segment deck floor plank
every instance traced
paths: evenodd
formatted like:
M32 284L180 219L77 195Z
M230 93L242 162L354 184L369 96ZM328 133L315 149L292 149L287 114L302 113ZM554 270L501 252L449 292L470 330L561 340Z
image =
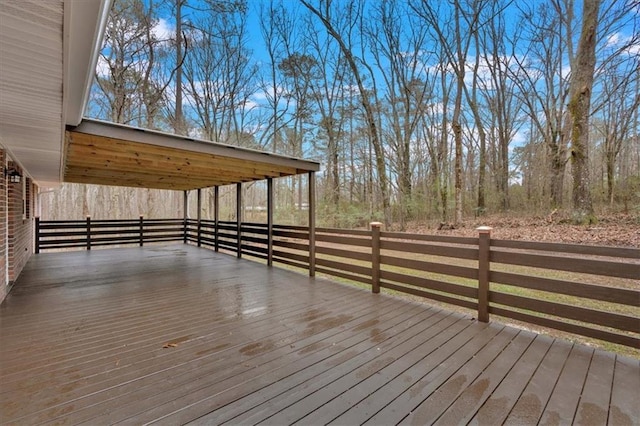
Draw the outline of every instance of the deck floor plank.
M344 338L348 336L353 339L369 339L369 333L353 334L352 330L373 319L374 315L370 314L343 323L344 329L337 333L337 324L341 318L329 321L327 330L316 328L310 333L301 328L298 335L294 335L291 339L281 340L279 344L269 339L259 346L246 346L226 356L223 363L211 362L204 368L191 367L191 371L178 377L174 375L153 384L153 391L137 388L132 402L118 395L110 404L110 409L101 420L112 422L131 418L137 424L157 418L164 417L176 411L184 411L184 407L189 407L188 416L193 418L199 398L209 403L215 398L216 403L222 403L224 391L232 390L243 394L249 392L252 382L269 383L289 374L292 364L300 360L313 364L320 356L320 349L327 348L336 351L342 348ZM275 379L264 377L277 372ZM256 355L248 358L245 354Z
M517 402L524 389L551 346L553 339L547 336L542 335L538 335L526 352L514 367L510 371L507 376L493 392L473 418L469 422L470 425L477 425L502 424L506 419L510 411Z
M607 422L608 407L610 402L615 362L615 355L597 349L592 359L578 407L575 423L583 425L605 425ZM640 393L640 386L638 389Z
M0 306L0 424L55 424L203 424L310 423L359 424L440 423L515 424L561 421L582 423L639 424L640 413L634 392L640 383L640 363L633 359L510 328L498 323L482 324L468 316L414 302L276 268L189 245L178 244L33 255L8 297Z
M428 328L434 319L434 315L444 316L445 314L435 309L429 311L419 310L417 313L408 309L412 316L406 321L402 317L398 318L401 322L387 320L376 322L377 327L370 331L370 339L362 341L339 352L310 367L303 369L284 380L275 382L257 391L216 410L208 413L192 423L206 425L213 421L222 423L229 421L234 424L241 423L251 423L252 416L256 421L265 417L267 411L274 412L285 408L312 392L334 381L343 375L343 369L354 369L396 346L405 340L421 333ZM411 323L408 327L406 322Z
M174 348L164 348L161 342L143 352L143 357L131 359L119 358L120 364L105 371L101 369L84 370L84 377L90 377L90 386L81 387L82 381L51 388L46 392L54 398L63 390L68 398L73 396L75 410L80 409L81 404L91 406L113 400L117 398L123 399L133 396L129 393L134 391L145 396L158 392L157 382L164 375L170 375L175 381L180 375L214 366L219 367L218 359L230 360L232 366L235 362L229 353L235 353L250 345L254 351L259 351L261 342L249 339L244 333L234 333L237 324L217 330L212 339L203 339L201 335L196 339L184 341L174 340L178 346ZM292 332L288 327L285 332L270 323L253 325L252 330L263 338L270 338L285 341ZM308 313L296 311L291 320L301 322ZM150 386L155 388L144 392L145 386ZM323 318L327 311L313 318ZM61 411L67 407L56 407ZM276 330L280 334L273 334ZM33 405L30 410L35 410Z
M313 424L326 423L338 414L343 412L356 403L363 397L362 392L368 392L375 389L389 380L390 375L396 374L394 370L413 363L415 358L420 357L423 351L430 347L436 348L459 335L464 336L464 331L472 324L460 322L455 316L450 315L430 328L420 335L406 341L400 345L383 353L378 357L353 370L345 370L339 379L309 395L268 419L268 424L290 424L297 421L301 421L306 424Z
M636 425L640 423L640 404L638 400L638 389L640 389L640 360L616 356L613 385L611 392L611 400L607 424L612 426L615 425Z
M504 378L534 341L535 335L532 333L521 332L516 336L496 359L462 392L442 415L434 424L444 426L452 424L467 424L489 397L497 386L501 383Z
M545 408L556 383L566 362L573 345L565 341L555 340L521 395L505 421L506 425L519 425L538 424L540 418Z
M573 424L577 408L583 389L587 373L590 365L594 350L588 347L580 345L574 345L562 371L540 420L540 424Z
M492 341L491 344L485 346L470 360L462 366L440 386L423 399L424 400L402 420L399 424L431 424L437 420L442 414L464 391L503 351L520 333L517 329L504 328Z
M385 405L388 400L386 393L389 389L381 388L358 404L359 411L353 413L349 412L339 419L343 419L364 416L368 419L363 423L372 425L381 424L396 424L409 415L429 395L444 383L464 365L493 341L494 337L500 332L504 330L504 326L496 324L491 325L458 348L453 355L440 349L438 350L444 358L438 356L428 360L426 365L420 363L413 366L395 379L391 386L399 394ZM364 410L362 414L359 410Z
M294 334L304 332L305 317L313 319L312 323L323 321L326 315L314 315L298 314L290 319L292 323L299 326L297 330L292 326L286 327L287 331L273 334L273 324L266 323L259 327L252 327L251 332L257 335L259 340L249 338L241 333L229 331L231 337L242 336L242 341L235 345L226 344L225 348L217 352L195 359L191 355L196 349L188 348L187 359L181 364L176 363L147 377L142 377L93 395L87 399L83 399L83 403L88 405L85 410L79 411L76 403L75 408L76 412L67 415L72 421L81 421L93 418L97 409L101 411L105 421L112 421L132 415L127 409L137 412L152 401L163 400L172 400L175 396L175 392L186 392L197 387L200 383L210 381L217 383L221 374L231 374L237 370L250 370L255 365L263 363L266 356L277 356L269 353L273 350L294 350L296 343ZM310 338L322 338L323 334L319 331ZM226 343L215 342L217 347ZM180 383L188 383L184 387L180 387ZM204 348L195 354L208 350Z

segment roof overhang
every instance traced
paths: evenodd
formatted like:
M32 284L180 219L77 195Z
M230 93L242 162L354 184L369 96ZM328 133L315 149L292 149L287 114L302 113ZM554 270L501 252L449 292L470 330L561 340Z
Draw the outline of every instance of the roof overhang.
M0 9L0 143L25 170L40 186L58 185L62 178L62 157L66 124L79 124L84 110L93 75L111 0L22 0L18 1L2 1Z
M233 146L95 120L85 119L77 127L67 127L64 181L68 182L178 190L188 190L295 175L319 170L319 163Z

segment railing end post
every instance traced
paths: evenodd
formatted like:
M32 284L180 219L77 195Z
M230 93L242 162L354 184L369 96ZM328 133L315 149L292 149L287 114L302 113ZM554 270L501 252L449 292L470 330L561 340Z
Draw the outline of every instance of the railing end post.
M492 227L487 226L481 226L475 229L479 232L478 247L478 320L481 322L489 322L489 301L490 279L490 239Z

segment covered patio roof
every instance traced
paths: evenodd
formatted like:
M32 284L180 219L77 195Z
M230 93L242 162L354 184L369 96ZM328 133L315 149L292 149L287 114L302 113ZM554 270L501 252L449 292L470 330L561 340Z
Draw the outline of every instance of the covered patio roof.
M319 163L277 155L270 153L148 130L94 120L85 119L77 126L67 128L65 152L64 181L68 182L178 190L187 190L260 180L318 171Z

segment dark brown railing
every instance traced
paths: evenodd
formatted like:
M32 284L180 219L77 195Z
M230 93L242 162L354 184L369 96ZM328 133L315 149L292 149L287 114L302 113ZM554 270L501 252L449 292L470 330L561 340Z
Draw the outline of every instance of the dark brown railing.
M315 228L315 272L367 285L376 293L381 288L422 297L474 310L481 321L488 321L491 314L640 349L640 249L500 240L490 239L490 229L480 229L477 237L455 237L386 232L380 230L379 224L373 224L370 231ZM36 251L65 248L88 248L104 245L144 244L153 242L182 241L226 252L304 269L310 269L309 231L307 227L275 225L270 239L266 224L242 223L239 243L237 222L177 219L153 220L141 219L128 221L37 221Z
M44 250L77 248L91 250L91 247L121 245L143 245L147 243L164 242L182 240L185 233L185 225L183 219L146 219L142 218L129 220L93 220L89 217L85 220L42 221L36 217L35 253L39 253Z

